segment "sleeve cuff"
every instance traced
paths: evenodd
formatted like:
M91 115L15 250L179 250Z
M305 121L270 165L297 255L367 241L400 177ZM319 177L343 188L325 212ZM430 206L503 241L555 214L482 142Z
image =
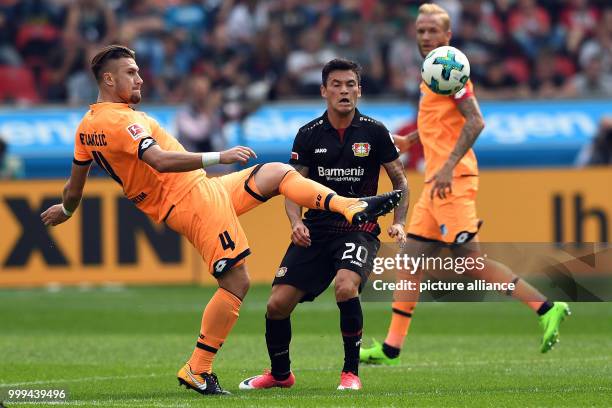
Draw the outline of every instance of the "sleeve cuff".
M78 160L75 158L73 158L73 164L77 165L82 166L88 165L92 163L92 159L86 160L84 161Z
M389 163L399 158L400 157L399 153L396 153L395 155L385 158L381 159L381 163L385 164L388 163Z

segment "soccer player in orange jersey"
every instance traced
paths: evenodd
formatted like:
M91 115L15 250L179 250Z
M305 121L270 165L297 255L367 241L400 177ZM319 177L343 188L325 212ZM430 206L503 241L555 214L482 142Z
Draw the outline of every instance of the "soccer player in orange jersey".
M418 109L417 130L405 136L395 136L395 142L401 151L406 151L418 138L423 145L425 158L425 187L419 200L414 207L408 229L406 248L415 256L435 256L444 245L448 245L457 254L478 254L477 234L482 222L477 218L475 201L478 188L478 170L476 156L471 148L484 127L484 121L475 96L472 83L468 81L465 87L455 95L445 96L434 93L422 81L420 85L421 95ZM538 313L544 333L540 351L547 352L558 340L558 327L569 311L567 304L560 302L551 302L529 284L519 278L506 266L487 258L483 271L473 277L493 282L515 283L515 290L510 294ZM392 305L392 320L384 344L376 342L372 347L360 349L360 361L393 365L399 363L399 354L409 327L416 302L406 302L394 301ZM422 4L416 22L417 43L423 59L430 51L441 46L449 45L451 37L449 14L436 4Z
M58 225L68 220L79 204L91 163L95 160L121 187L126 197L156 222L163 222L192 242L207 263L210 273L217 279L219 288L204 309L199 337L191 358L178 372L178 382L202 394L226 394L212 370L213 359L237 320L241 303L249 288L249 279L244 260L250 254L249 245L237 217L273 196L281 194L302 206L341 213L350 222L359 224L391 210L401 200L401 191L373 197L348 198L337 195L330 189L303 177L288 164L268 163L216 178L207 178L203 167L214 164L245 163L256 154L250 148L240 146L221 152L189 153L151 117L132 108L141 101L141 79L133 51L119 44L104 47L93 59L91 67L99 88L98 100L84 116L76 132L74 158L70 177L63 191L63 202L47 209L41 216L45 225Z

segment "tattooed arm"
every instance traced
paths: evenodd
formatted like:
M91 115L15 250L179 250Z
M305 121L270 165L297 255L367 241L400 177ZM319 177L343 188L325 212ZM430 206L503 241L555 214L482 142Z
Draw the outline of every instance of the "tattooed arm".
M285 209L291 225L292 233L291 238L293 243L296 245L307 247L311 244L308 228L302 223L302 207L285 197ZM307 177L308 175L308 167L294 163L293 166L302 176Z
M476 98L472 96L458 103L457 107L466 120L454 148L446 162L436 175L425 182L435 181L431 191L431 199L436 195L441 199L445 199L447 194L452 192L451 188L452 174L455 167L473 145L481 132L484 128L484 120Z
M470 97L458 103L457 107L466 120L456 144L448 159L446 165L454 169L454 168L473 145L483 129L485 125L484 120L477 101L475 97Z
M395 160L384 164L383 165L392 183L393 189L402 191L402 198L394 211L394 216L393 225L389 228L388 233L390 237L402 242L405 240L404 226L406 221L406 215L408 210L409 200L409 189L407 180L404 171L403 166L399 158Z
M408 151L412 145L418 141L419 139L418 129L416 129L405 136L399 135L393 135L394 142L398 149L403 153Z

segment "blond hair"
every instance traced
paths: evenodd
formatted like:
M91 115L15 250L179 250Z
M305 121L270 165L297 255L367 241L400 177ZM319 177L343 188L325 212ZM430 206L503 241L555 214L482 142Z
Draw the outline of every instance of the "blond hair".
M439 16L442 23L443 27L446 31L450 30L450 18L448 13L443 8L436 4L430 3L425 3L420 6L418 10L420 15L421 14Z

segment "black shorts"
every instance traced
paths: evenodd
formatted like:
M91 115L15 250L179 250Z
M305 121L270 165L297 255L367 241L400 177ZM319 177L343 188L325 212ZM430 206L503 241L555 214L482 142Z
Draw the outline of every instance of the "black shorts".
M347 269L357 273L361 276L360 293L366 282L372 269L374 260L380 247L380 241L372 234L365 232L350 232L327 240L315 241L307 248L290 244L273 281L273 285L286 284L293 286L305 292L301 302L313 300L326 290L335 277L338 270Z

